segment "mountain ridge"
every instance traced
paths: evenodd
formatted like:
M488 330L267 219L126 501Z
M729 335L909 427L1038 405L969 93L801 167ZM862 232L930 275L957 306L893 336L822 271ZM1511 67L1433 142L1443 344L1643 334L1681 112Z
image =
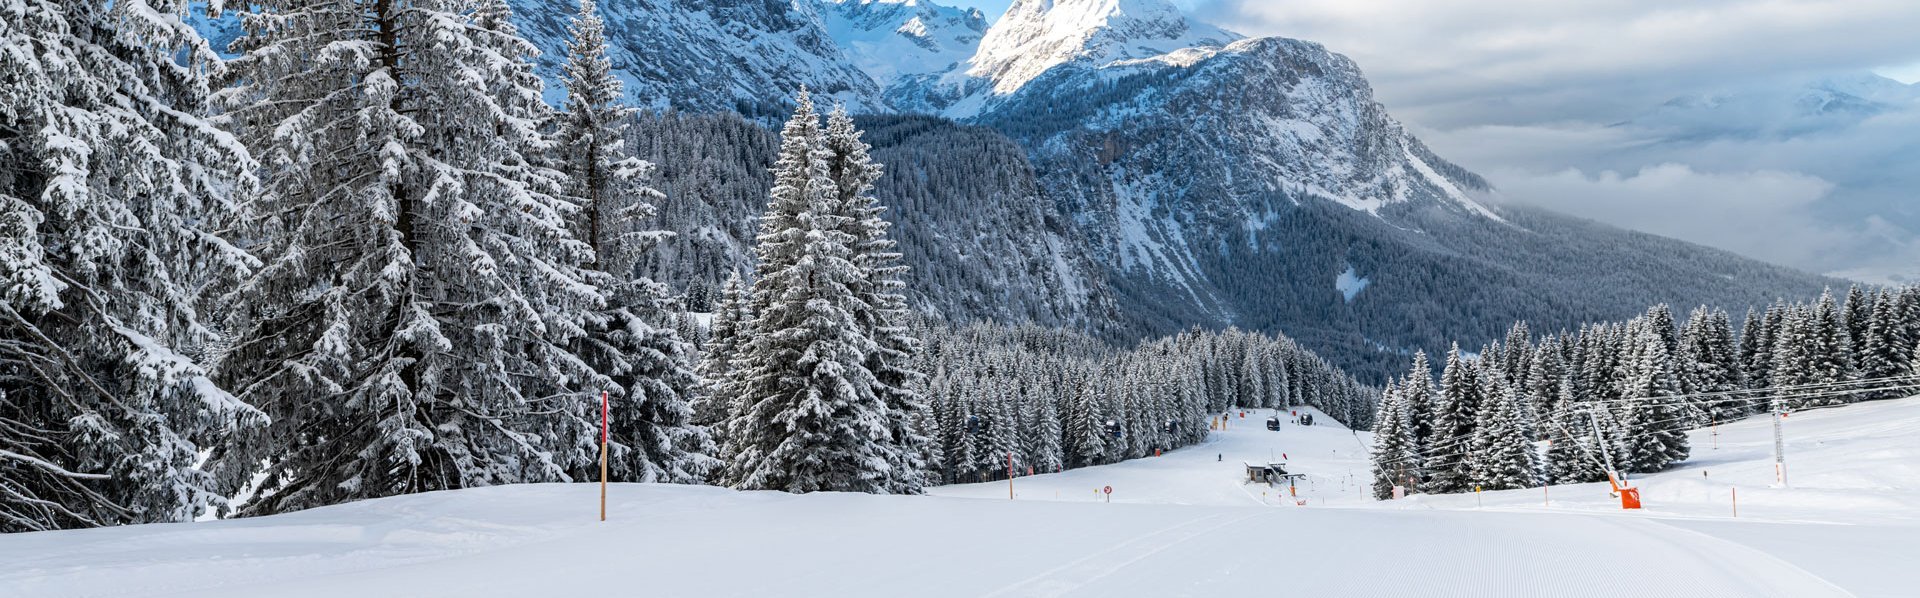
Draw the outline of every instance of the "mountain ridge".
M916 310L959 321L994 320L1079 328L1120 343L1195 326L1281 331L1372 382L1398 370L1403 352L1497 338L1513 320L1527 319L1543 330L1624 317L1660 301L1741 306L1812 294L1838 281L1724 256L1701 247L1645 239L1571 218L1491 203L1498 198L1485 179L1440 157L1391 117L1355 62L1314 42L1275 37L1244 38L1182 14L1163 0L1021 0L989 28L982 15L918 0L641 0L604 9L615 65L631 98L667 123L634 136L643 156L661 164L666 199L660 224L679 237L649 264L646 274L675 285L713 287L748 260L752 216L765 199L766 125L784 118L789 94L803 84L864 117L876 138L900 144L875 150L894 176L878 192L894 205L904 252L913 257ZM541 72L552 80L573 6L564 0L509 0L522 31L541 51ZM744 122L695 116L702 113L739 113Z

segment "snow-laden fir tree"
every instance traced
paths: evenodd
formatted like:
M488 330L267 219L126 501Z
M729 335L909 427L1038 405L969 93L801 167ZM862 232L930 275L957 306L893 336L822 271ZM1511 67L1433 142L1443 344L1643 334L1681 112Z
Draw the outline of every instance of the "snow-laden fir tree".
M1858 285L1851 285L1848 291L1842 315L1844 320L1850 346L1856 349L1864 345L1874 306L1874 295L1870 295Z
M1065 450L1070 466L1081 467L1107 463L1108 446L1112 440L1106 431L1106 423L1109 419L1109 414L1098 387L1103 382L1097 379L1083 386L1069 399L1071 408L1067 413L1067 427L1064 438Z
M731 419L727 434L730 484L740 489L773 489L793 492L838 491L885 493L897 486L893 465L899 459L885 400L874 391L880 385L867 363L878 344L857 321L857 290L868 282L868 274L854 262L859 238L845 231L850 227L833 177L823 131L809 95L803 90L792 118L787 122L774 172L775 182L756 242L757 272L752 295L754 319L740 357L736 377L742 410Z
M1772 361L1773 334L1777 329L1769 326L1773 311L1757 312L1749 308L1743 327L1740 340L1740 361L1742 370L1743 386L1749 389L1763 389L1768 387ZM1752 413L1756 407L1749 404L1747 413Z
M1643 473L1658 472L1688 457L1689 447L1685 432L1693 418L1680 396L1679 383L1664 341L1655 327L1641 327L1629 342L1624 359L1626 369L1621 420L1624 434L1620 441L1625 448L1624 455L1617 455L1616 466L1623 470ZM1642 324L1658 323L1650 319Z
M1463 357L1456 343L1450 350L1443 373L1433 424L1434 431L1425 449L1423 467L1426 478L1422 491L1437 494L1461 492L1470 489L1471 479L1467 456L1470 451L1477 418L1481 409L1480 382L1481 373L1475 363Z
M646 185L654 166L630 155L625 130L634 110L622 103L621 83L612 73L602 21L592 0L582 0L570 29L569 55L563 69L566 98L555 138L556 163L566 176L566 195L581 207L573 221L573 233L589 245L594 259L585 272L589 283L599 288L606 303L588 313L577 351L601 377L587 388L599 387L611 393L612 478L630 482L702 483L721 463L711 455L718 452L705 427L694 424L690 401L699 381L692 369L693 349L671 326L665 287L635 275L635 263L665 233L644 227L662 194ZM593 455L591 410L575 421L587 424L583 455ZM592 458L575 470L575 479L592 479Z
M698 372L702 381L701 392L693 403L694 413L693 422L719 433L730 414L735 411L734 401L738 396L729 386L733 379L733 365L745 340L744 331L752 319L746 285L741 280L738 273L733 273L721 286L718 300L712 304L713 309L708 342L700 362Z
M1593 426L1595 407L1590 403L1582 402L1575 393L1575 387L1570 377L1561 387L1563 394L1557 409L1542 420L1542 432L1548 442L1543 468L1549 481L1555 484L1581 483L1602 481L1606 479L1604 460L1600 452L1602 444L1596 437Z
M1880 381L1866 384L1865 388L1875 389L1863 393L1863 400L1897 398L1906 394L1888 387L1904 386L1906 381L1898 379L1912 373L1899 348L1903 345L1902 324L1898 311L1899 307L1895 294L1884 294L1876 301L1861 334L1862 338L1857 353L1859 360L1859 376L1863 379Z
M1504 374L1508 382L1524 382L1531 367L1532 351L1532 336L1530 328L1525 321L1519 321L1512 326L1500 347L1500 351L1496 358L1500 371Z
M1474 448L1470 462L1474 485L1485 490L1506 490L1535 487L1539 482L1539 460L1532 441L1534 423L1528 406L1533 400L1523 395L1520 386L1509 383L1497 376L1484 377L1483 397L1485 401L1472 443Z
M901 279L907 271L888 232L891 224L884 218L886 207L871 193L883 167L870 159L868 144L843 107L837 107L828 117L824 140L829 173L834 182L840 214L845 217L843 230L853 237L851 262L866 275L852 287L855 301L850 306L855 321L875 343L875 350L867 355L866 368L873 373L876 384L874 391L887 405L893 463L889 492L907 494L922 492L931 442L915 424L925 417L925 398L918 390L922 375L912 367L921 342L912 336L905 322L909 313Z
M1561 409L1562 398L1567 396L1562 387L1568 380L1568 367L1559 348L1559 338L1550 336L1538 346L1530 363L1524 385L1526 393L1534 402L1526 406L1529 412L1542 419L1550 417ZM1545 438L1546 426L1536 427L1536 438Z
M1726 421L1744 414L1745 397L1735 393L1741 389L1740 370L1729 318L1725 312L1701 307L1691 313L1682 340L1683 355L1674 361L1682 368L1682 389L1688 395L1706 395L1687 400L1695 419L1689 423L1694 427L1709 425L1717 421Z
M584 413L597 372L573 350L591 311L605 302L581 266L593 259L592 249L568 230L577 207L563 197L561 173L542 166L547 145L539 129L549 116L536 78L507 76L526 71L534 48L505 29L476 22L478 4L463 0L266 0L249 4L245 35L233 44L244 55L226 64L234 86L218 93L232 128L260 161L264 188L247 234L266 264L226 298L233 340L216 370L224 384L274 418L270 428L209 461L232 488L261 472L265 481L247 512L270 513L393 494L514 482L563 480L583 457L582 442L552 436L586 430L546 418Z
M1433 422L1436 414L1433 377L1428 357L1424 351L1416 351L1410 368L1401 388L1404 405L1402 409L1408 419L1408 427L1413 440L1410 450L1415 457L1411 468L1416 470L1417 479L1424 479L1423 459L1433 434Z
M1909 371L1915 373L1920 373L1920 343L1917 343L1911 350L1913 357L1908 366Z
M1856 378L1856 365L1848 322L1842 307L1837 304L1831 293L1823 293L1811 312L1813 337L1815 348L1811 365L1816 383L1835 384L1852 381ZM1837 405L1852 402L1858 399L1856 394L1827 393L1831 396L1803 400L1802 405Z
M1417 468L1413 467L1415 458L1412 430L1406 410L1407 402L1399 382L1389 382L1382 396L1375 419L1371 460L1374 475L1372 489L1376 500L1393 499L1393 488L1397 486L1411 490L1417 483Z
M256 264L223 228L253 188L249 153L205 119L209 68L218 58L183 20L189 3L171 0L14 0L0 4L0 533L190 519L210 505L224 504L215 481L195 466L203 447L218 442L236 426L260 424L259 414L209 381L196 354L216 337L196 307L201 288L230 281Z

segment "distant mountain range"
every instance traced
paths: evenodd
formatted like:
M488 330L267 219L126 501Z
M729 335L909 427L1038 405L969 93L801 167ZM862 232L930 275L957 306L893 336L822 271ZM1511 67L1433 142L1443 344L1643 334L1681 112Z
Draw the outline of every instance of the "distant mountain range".
M669 198L660 223L681 234L649 267L651 275L679 285L711 285L742 264L765 187L773 134L760 126L782 119L792 93L803 84L864 115L877 158L889 167L879 195L893 204L920 309L954 319L1012 320L1082 328L1119 341L1195 326L1281 330L1365 379L1381 380L1416 349L1440 351L1449 340L1491 339L1522 318L1541 331L1624 317L1657 302L1745 306L1812 294L1838 282L1679 242L1620 230L1548 212L1492 205L1487 181L1435 154L1389 115L1354 62L1311 41L1245 37L1187 17L1164 0L1019 0L990 27L981 13L912 0L635 0L603 6L616 66L636 104L674 113L649 115L637 142L658 163ZM543 50L542 71L552 77L574 5L566 0L510 0L524 33Z

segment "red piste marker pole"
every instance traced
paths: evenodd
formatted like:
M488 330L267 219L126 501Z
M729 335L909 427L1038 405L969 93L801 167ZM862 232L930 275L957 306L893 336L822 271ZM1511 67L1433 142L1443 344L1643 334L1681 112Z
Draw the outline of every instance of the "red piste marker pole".
M600 505L600 520L604 522L606 518L606 509L608 466L609 429L609 419L610 409L607 391L602 392L602 437L600 466L601 482Z
M1011 451L1008 454L1008 469L1009 491L1009 498L1010 500L1014 499L1014 494L1013 479L1015 474Z

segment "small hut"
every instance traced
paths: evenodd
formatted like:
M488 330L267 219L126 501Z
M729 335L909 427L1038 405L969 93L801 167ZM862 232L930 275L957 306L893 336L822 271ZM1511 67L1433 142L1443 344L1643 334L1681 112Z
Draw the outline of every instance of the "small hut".
M1272 484L1284 481L1289 474L1285 471L1285 463L1260 463L1244 462L1248 482Z

